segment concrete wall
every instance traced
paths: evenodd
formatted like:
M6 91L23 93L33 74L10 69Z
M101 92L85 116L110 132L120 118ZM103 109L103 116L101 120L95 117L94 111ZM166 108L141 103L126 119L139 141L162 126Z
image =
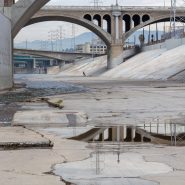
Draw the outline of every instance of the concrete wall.
M167 50L169 50L177 47L185 44L185 38L181 38L179 39L170 39L165 41L166 46Z
M0 13L0 51L0 90L5 89L11 88L13 84L12 69L12 51L11 32L11 21L3 15Z
M162 43L154 44L155 45L146 46L142 48L142 51L148 51L156 49L160 49L167 48L165 49L170 50L179 46L184 45L185 45L185 38L181 38L177 39L171 38L173 39L169 39Z
M142 51L148 51L157 49L161 49L166 48L166 44L164 41L163 43L153 44L155 45L144 46L142 49Z

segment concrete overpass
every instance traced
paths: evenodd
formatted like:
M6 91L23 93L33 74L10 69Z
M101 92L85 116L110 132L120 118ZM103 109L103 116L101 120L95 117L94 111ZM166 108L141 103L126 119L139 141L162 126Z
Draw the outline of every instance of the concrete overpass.
M78 7L48 6L44 7L40 10L28 21L26 25L30 25L36 23L46 21L64 21L74 23L85 27L93 32L101 38L106 44L108 48L108 63L107 67L111 68L123 61L120 57L123 51L123 47L125 40L127 40L129 36L139 29L147 25L158 22L169 21L170 19L170 13L171 7L141 7L143 6L135 7L123 7L116 5L109 7L94 7L84 6ZM185 16L185 7L178 7L176 12L178 21L182 21L181 18ZM105 23L106 21L106 27ZM122 28L125 27L125 29Z
M50 58L64 61L74 61L75 59L86 58L91 58L92 56L92 54L90 53L78 53L62 52L50 51L36 50L20 49L14 49L14 53L17 54L25 54L37 56L41 56ZM98 56L103 56L101 55L95 55L95 57Z

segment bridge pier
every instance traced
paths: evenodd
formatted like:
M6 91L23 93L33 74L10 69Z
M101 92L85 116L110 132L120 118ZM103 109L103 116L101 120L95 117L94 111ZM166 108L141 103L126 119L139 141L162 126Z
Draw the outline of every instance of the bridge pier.
M2 58L2 60L0 63L0 90L12 88L13 86L13 63L12 59L13 47L13 39L20 30L39 9L48 2L50 1L48 0L31 0L27 1L23 0L20 0L15 3L15 1L14 0L4 1L6 0L1 0L0 5L0 23L1 27L0 36L0 49L1 53L0 54L0 58Z
M65 61L61 60L59 61L58 62L60 68L61 68L65 66Z
M111 69L123 62L123 44L112 44L110 48L108 49L107 58L107 68L110 69Z
M13 74L12 57L12 52L11 54L12 49L12 45L11 30L11 21L5 16L0 12L0 27L1 25L0 32L0 90L8 89L12 87L13 85Z

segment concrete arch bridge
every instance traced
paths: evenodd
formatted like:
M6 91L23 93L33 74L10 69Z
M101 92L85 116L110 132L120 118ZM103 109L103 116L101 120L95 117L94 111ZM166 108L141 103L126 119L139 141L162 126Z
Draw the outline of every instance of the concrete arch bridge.
M139 29L147 25L158 22L168 21L170 18L170 7L138 7L134 6L130 7L122 7L117 5L113 6L105 7L76 7L48 6L41 8L50 0L18 0L15 4L15 0L4 0L0 2L0 14L5 17L8 17L11 22L11 27L12 33L9 37L9 39L14 38L21 29L27 25L28 25L44 21L49 21L53 20L57 21L65 21L78 24L87 28L96 34L107 44L108 53L108 68L112 68L119 63L123 62L123 49L124 41L133 33ZM0 85L0 89L11 87L13 83L11 56L7 60L10 64L9 63L8 72L1 73L3 81ZM180 19L185 17L185 7L177 7L176 13L176 17L179 21L184 22L184 19ZM0 67L4 69L5 64L0 64ZM9 81L10 83L5 83L5 81ZM11 48L9 52L11 54ZM10 85L3 85L8 84Z
M108 50L108 62L107 67L112 68L116 65L122 62L122 58L123 48L124 42L136 31L150 24L159 22L170 21L170 7L136 7L123 7L116 5L109 7L91 7L87 6L83 7L77 6L79 7L48 6L44 7L40 10L28 21L26 25L29 25L45 21L64 21L74 23L82 26L90 30L100 37L104 41L107 46ZM183 17L185 17L185 8L180 6L177 10L177 20L182 22L184 21Z
M147 25L158 22L169 21L171 8L169 7L158 7L156 6L152 7L146 6L144 7L130 6L123 7L118 5L108 6L95 7L87 6L69 6L71 7L63 6L46 6L41 9L40 8L50 0L30 0L28 1L20 0L16 2L16 3L2 9L5 14L12 19L12 36L15 37L18 32L25 26L40 22L47 21L64 21L74 23L82 26L90 30L100 37L104 41L107 46L108 50L108 62L107 67L112 68L123 61L122 59L123 47L125 40L132 34L136 31ZM181 17L185 17L185 7L177 7L176 15L178 20L182 22L184 21ZM9 0L13 3L15 0Z

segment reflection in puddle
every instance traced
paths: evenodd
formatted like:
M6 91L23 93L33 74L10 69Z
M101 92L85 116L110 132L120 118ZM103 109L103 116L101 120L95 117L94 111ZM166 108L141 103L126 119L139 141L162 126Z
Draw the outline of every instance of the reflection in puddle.
M185 125L172 123L174 124L142 124L135 126L125 125L119 126L99 127L95 127L90 130L86 132L71 138L71 139L90 142L95 142L99 141L103 142L107 141L116 142L139 142L141 143L146 142L144 143L150 142L156 144L175 145L185 145Z
M143 129L147 131L148 132L156 134L166 135L167 136L171 136L171 135L175 128L175 130L177 135L183 133L185 133L185 125L179 124L139 124L138 127Z
M72 184L71 185L74 183L76 185L159 185L158 183L150 181L144 180L137 178L100 178L102 179L90 180L79 180L71 181Z
M62 138L67 138L74 137L88 131L88 130L92 128L88 126L86 127L70 127L54 128L49 128L41 129L41 131L45 131L46 132L51 133L58 136Z
M94 152L90 158L83 161L74 162L56 165L55 168L54 173L62 177L66 181L79 185L102 185L107 184L105 185L119 184L132 185L130 184L139 185L156 185L158 184L153 182L142 180L138 178L146 175L150 175L166 173L173 171L170 167L164 164L160 163L149 162L145 162L141 154L131 153L122 153L118 150L111 153L110 152L104 152L97 146Z

